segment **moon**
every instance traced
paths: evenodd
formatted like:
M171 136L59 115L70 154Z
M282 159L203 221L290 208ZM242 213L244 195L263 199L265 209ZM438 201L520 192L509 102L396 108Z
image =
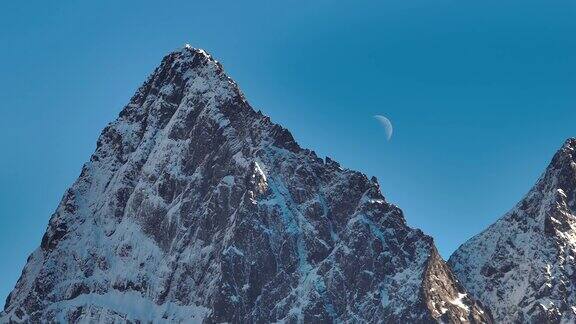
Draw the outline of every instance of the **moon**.
M391 138L393 133L393 127L391 121L387 118L381 115L375 115L374 118L377 119L384 128L385 129L387 141L390 141Z

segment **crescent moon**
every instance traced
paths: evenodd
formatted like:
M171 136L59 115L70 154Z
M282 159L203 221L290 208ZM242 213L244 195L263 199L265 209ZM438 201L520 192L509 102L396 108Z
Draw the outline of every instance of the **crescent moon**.
M393 128L392 124L389 119L381 115L375 115L374 118L377 119L384 128L385 129L387 141L390 141L391 138L393 133Z

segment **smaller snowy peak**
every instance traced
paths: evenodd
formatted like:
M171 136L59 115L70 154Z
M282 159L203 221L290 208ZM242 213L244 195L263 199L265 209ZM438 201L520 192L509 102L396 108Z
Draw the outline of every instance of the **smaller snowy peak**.
M569 138L555 154L545 171L525 197L510 211L488 228L462 245L450 258L449 263L464 286L475 297L491 309L496 320L502 322L512 322L551 323L576 321L576 312L571 311L576 304L575 264L576 249L576 138Z

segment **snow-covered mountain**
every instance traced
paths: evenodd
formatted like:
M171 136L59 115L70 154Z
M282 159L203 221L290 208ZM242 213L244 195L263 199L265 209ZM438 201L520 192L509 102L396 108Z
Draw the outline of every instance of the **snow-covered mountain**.
M576 322L576 138L568 139L555 155L547 169L527 195L519 202L517 206L483 232L462 245L450 258L449 263L465 287L477 298L490 308L496 321L504 323L520 322L543 323Z
M407 226L401 210L384 199L375 178L369 179L361 173L341 168L338 163L299 146L288 131L252 109L234 82L226 76L220 64L204 51L187 46L168 55L113 122L103 130L94 153L77 180L66 193L50 221L40 247L32 253L15 288L8 298L0 322L126 322L389 322L393 323L452 322L491 322L490 315L463 290L438 254L431 238Z

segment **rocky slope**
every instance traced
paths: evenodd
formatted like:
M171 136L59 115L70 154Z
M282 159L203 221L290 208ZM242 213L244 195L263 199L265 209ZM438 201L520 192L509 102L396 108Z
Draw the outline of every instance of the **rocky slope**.
M491 309L496 321L504 323L554 323L576 322L576 140L573 138L566 141L562 148L557 152L546 170L534 187L518 205L490 227L464 244L451 256L449 263L465 287L476 297Z
M300 147L288 131L252 109L234 82L225 75L220 64L203 51L188 46L167 56L122 111L117 119L104 129L97 143L97 148L78 179L66 193L50 221L40 247L31 255L15 288L8 298L0 320L22 322L125 322L274 322L490 322L490 316L464 292L436 251L431 238L407 226L401 211L382 197L377 181L357 172L344 169L329 158L321 159L312 151Z

